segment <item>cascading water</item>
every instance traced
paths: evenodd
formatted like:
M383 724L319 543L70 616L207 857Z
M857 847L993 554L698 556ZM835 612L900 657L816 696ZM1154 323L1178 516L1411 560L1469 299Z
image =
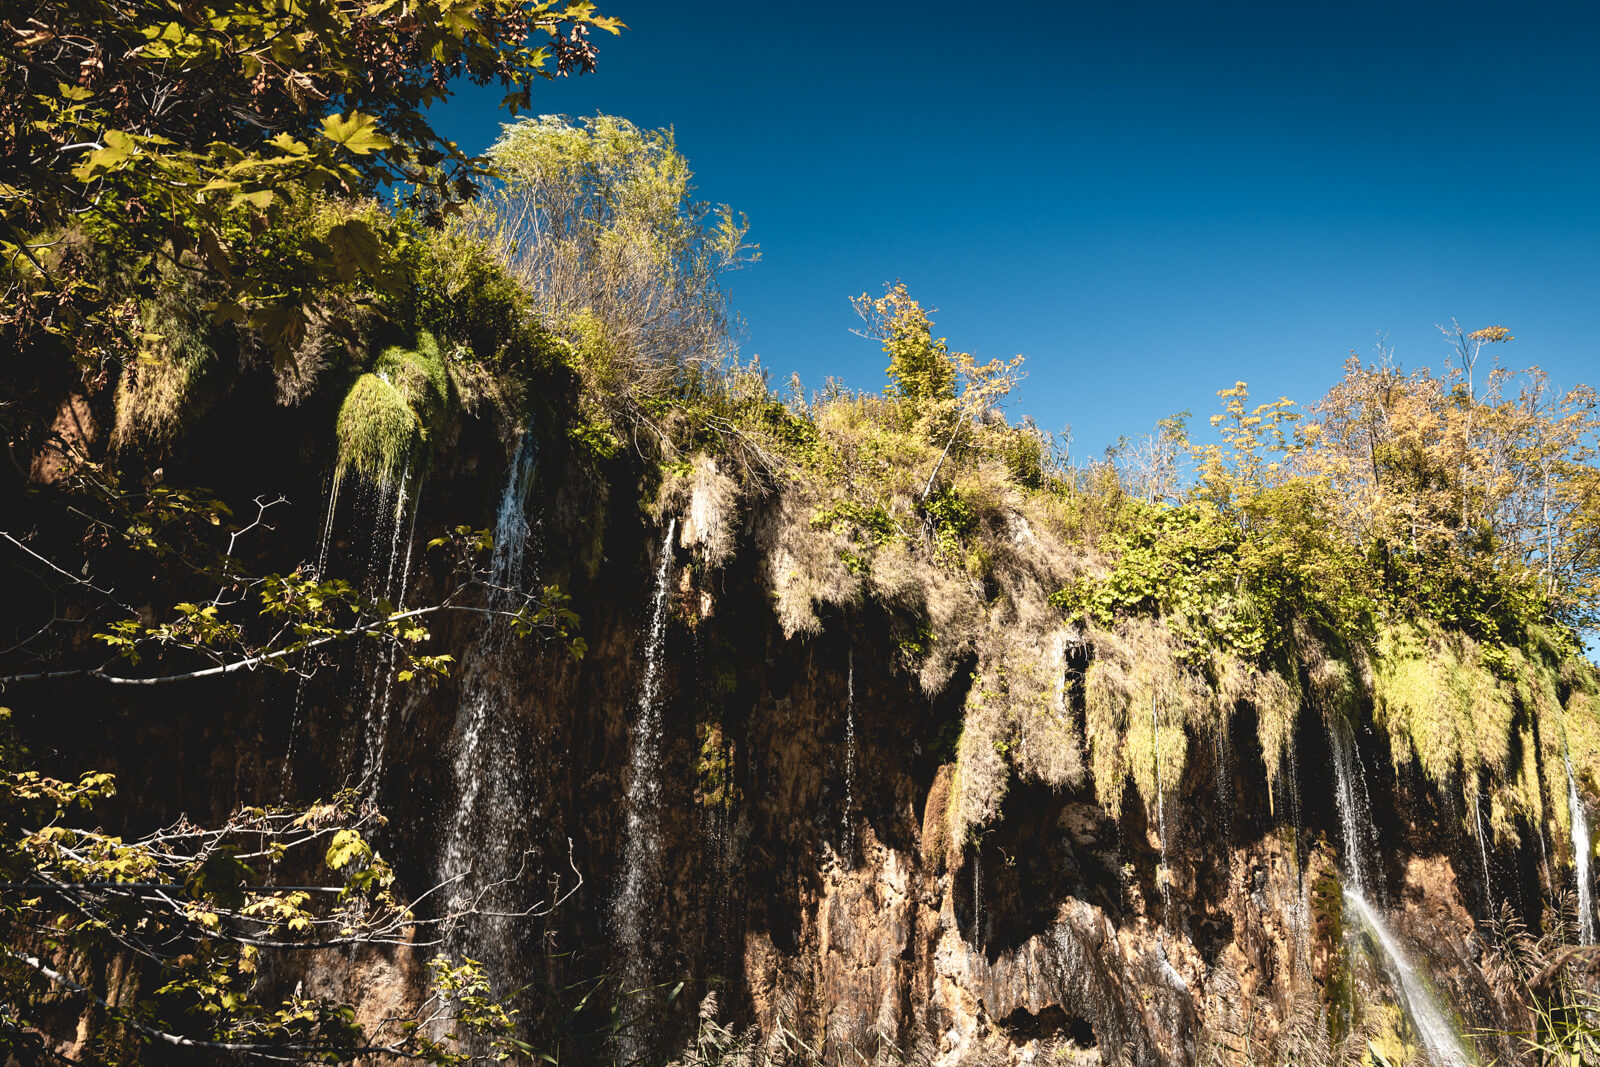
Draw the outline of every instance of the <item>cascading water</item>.
M1156 698L1152 696L1152 745L1158 821L1158 834L1160 853L1160 865L1157 874L1163 900L1163 927L1171 927L1171 876L1168 854L1168 836L1165 816L1164 793L1161 778L1161 756L1159 738L1159 722Z
M411 492L411 465L409 459L399 482L394 486L395 501L391 516L385 515L392 521L387 568L379 594L397 610L402 610L409 580L416 519L420 494L420 481L415 493ZM362 777L367 784L368 795L376 798L382 774L391 698L393 693L397 664L397 650L392 645L385 650L375 683L369 690L373 695L368 701L365 717L365 758ZM410 522L405 521L409 512Z
M843 825L842 860L847 867L853 862L854 850L854 794L857 754L857 748L854 713L853 648L849 654L847 671L845 803Z
M1346 880L1365 898L1377 887L1381 898L1381 884L1368 877L1377 873L1375 862L1377 842L1363 767L1360 762L1352 730L1344 720L1335 718L1329 723L1330 745L1335 771L1336 805L1340 818L1345 848Z
M287 799L290 784L292 780L294 760L302 725L304 700L309 675L303 652L293 702L288 742L282 766L280 800ZM344 471L340 467L331 477L322 531L319 543L315 576L319 581L326 576L327 560Z
M983 946L982 933L981 880L981 841L974 844L972 860L973 876L972 899L973 924L972 931L973 946L981 950Z
M1400 946L1369 901L1368 873L1379 874L1375 858L1377 839L1364 772L1349 724L1341 719L1329 719L1329 733L1335 773L1335 797L1345 841L1345 901L1347 914L1353 914L1379 948L1382 967L1398 1000L1417 1031L1432 1067L1468 1067L1472 1063L1453 1027Z
M658 875L660 844L659 836L661 712L660 691L669 597L673 542L678 521L670 520L661 547L644 653L644 669L632 739L620 870L612 900L612 934L622 982L621 1026L616 1040L619 1059L624 1065L640 1061L646 1050L646 1036L642 1031L647 998L653 975L653 935L646 928L652 893Z
M1477 840L1479 845L1484 879L1484 895L1486 906L1492 913L1494 905L1494 897L1491 872L1487 850L1487 834L1483 820L1480 793L1474 792L1474 812Z
M421 480L412 476L412 460L409 456L397 480L387 477L380 481L360 482L351 505L358 523L370 526L372 536L368 547L346 563L353 569L364 568L363 592L372 599L386 601L397 609L402 606L409 582ZM375 796L381 775L388 713L394 686L397 657L393 646L376 652L365 641L357 647L354 678L351 682L362 708L359 762L353 769L370 795ZM332 475L314 574L319 579L326 579L346 474L341 467ZM303 662L292 707L290 734L283 767L284 796L289 786L301 727L309 673Z
M1579 943L1585 945L1596 944L1596 938L1591 875L1591 842L1585 807L1578 789L1569 754L1565 759L1568 790L1569 816L1578 899Z
M1347 886L1345 892L1346 906L1369 932L1379 947L1389 979L1417 1031L1433 1067L1470 1067L1471 1060L1462 1046L1454 1028L1434 1000L1431 993L1381 919L1363 896Z
M529 811L522 783L522 765L510 715L513 693L505 659L515 630L503 615L493 615L465 665L453 752L453 774L456 794L440 856L440 879L450 885L449 906L458 913L471 907L487 914L475 918L474 949L498 968L498 955L514 935L509 925L518 908L516 879L524 856L525 830L537 813ZM497 509L487 604L492 611L514 612L520 605L523 561L530 528L524 513L537 455L536 437L526 430L515 454Z
M1218 725L1213 736L1214 756L1214 773L1218 804L1217 809L1223 841L1230 844L1232 840L1232 816L1233 802L1231 745L1228 732L1228 723L1225 715Z

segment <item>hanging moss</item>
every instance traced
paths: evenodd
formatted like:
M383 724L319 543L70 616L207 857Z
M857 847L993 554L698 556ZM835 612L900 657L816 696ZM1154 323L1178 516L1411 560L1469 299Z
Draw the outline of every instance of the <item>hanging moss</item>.
M193 308L183 306L178 296L141 307L140 320L146 331L145 344L136 357L124 367L115 387L113 443L118 448L163 444L175 438L203 406L197 388L207 368L214 362L215 356L206 333Z
M1181 663L1179 646L1168 628L1160 620L1130 619L1114 633L1099 631L1090 634L1096 656L1085 677L1086 728L1097 797L1114 816L1120 815L1123 785L1130 775L1147 807L1154 812L1158 789L1167 793L1177 788L1187 766L1189 733L1214 728L1215 701L1197 676Z
M418 417L422 433L425 438L443 422L449 409L450 378L436 339L429 333L421 332L413 349L391 346L379 354L372 371L392 384L400 396Z
M1472 681L1456 644L1435 628L1422 624L1403 624L1385 629L1379 636L1374 682L1374 719L1388 734L1396 767L1415 760L1430 780L1439 786L1454 785L1458 774L1475 772L1480 762L1473 718Z
M339 412L336 427L340 473L351 471L379 484L392 484L418 456L449 416L451 392L448 370L434 337L421 332L414 348L391 346L378 355L370 372L360 376L349 390Z
M422 441L421 422L398 388L379 374L367 373L358 378L346 396L339 413L336 426L340 475L351 471L375 483L387 485L399 478Z

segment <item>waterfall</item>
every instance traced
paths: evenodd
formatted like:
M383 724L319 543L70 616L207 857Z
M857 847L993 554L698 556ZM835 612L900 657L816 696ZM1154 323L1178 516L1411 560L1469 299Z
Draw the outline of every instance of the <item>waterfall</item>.
M309 673L306 669L306 653L301 653L295 695L292 706L290 729L281 773L280 802L287 799L293 772L293 764L303 720L303 707ZM335 471L329 483L327 504L319 543L315 576L320 581L326 577L327 559L343 477L342 468Z
M625 1064L639 1060L646 1051L646 1035L640 1032L644 1001L652 981L652 937L646 929L660 857L659 837L661 712L660 696L673 544L678 520L670 520L661 547L644 653L644 668L631 747L620 870L612 900L612 930L622 978L622 1027L617 1039L619 1058Z
M981 852L981 840L974 843L972 862L973 870L973 916L972 941L975 948L982 950L981 872L980 856Z
M853 826L854 802L854 790L857 756L857 748L854 713L853 648L849 653L847 673L846 745L845 804L843 824L842 858L846 866L853 864L854 850L854 830Z
M1585 807L1578 790L1569 754L1565 758L1571 833L1578 901L1579 943L1583 945L1596 944L1596 938L1590 866L1591 858L1591 842Z
M1157 875L1163 903L1163 927L1171 927L1171 904L1170 871L1168 856L1168 837L1164 806L1164 792L1161 781L1159 731L1156 697L1152 696L1152 744L1158 823L1158 837L1160 853L1160 865Z
M515 935L509 924L517 909L515 880L521 869L525 829L537 813L529 810L510 711L514 694L505 658L514 640L514 630L504 617L492 616L471 648L463 670L461 703L457 716L452 765L455 796L441 850L439 876L451 885L448 906L456 913L473 907L493 915L478 917L477 952L493 956ZM489 608L514 612L520 605L524 551L530 531L524 512L537 454L536 438L530 429L522 436L497 508L488 597Z
M1225 845L1232 845L1232 814L1233 800L1231 754L1228 719L1225 713L1213 736L1214 754L1214 773L1218 804L1217 809L1222 839Z
M1487 850L1487 837L1481 810L1481 788L1474 793L1474 813L1477 839L1480 849L1484 880L1484 890L1486 907L1491 915L1494 908L1494 899L1491 872Z
M1462 1046L1452 1026L1436 1003L1428 989L1380 918L1362 894L1347 886L1345 893L1346 905L1373 937L1384 958L1384 968L1407 1013L1421 1038L1426 1053L1433 1067L1469 1067L1472 1061Z
M402 610L409 580L416 519L420 497L420 481L415 496L409 492L411 463L409 459L395 488L395 502L392 516L384 515L392 521L387 570L378 596L390 603L395 611ZM398 650L392 644L384 650L378 678L373 679L365 716L365 755L363 775L369 797L376 799L383 767L391 698L395 684ZM405 522L409 511L410 523Z
M372 534L369 547L348 562L352 567L364 565L363 592L372 599L386 601L396 609L402 608L411 572L421 479L412 477L412 460L409 456L398 480L358 483L353 505L356 523L369 522ZM361 708L361 733L356 750L360 762L353 768L370 797L375 798L383 764L388 713L394 688L397 653L392 645L376 651L369 642L359 642L354 653L356 701ZM313 576L319 581L328 578L329 562L346 473L341 467L332 474ZM283 762L283 796L287 794L302 725L308 677L306 657L302 656L292 708L289 739Z
M1345 842L1346 880L1344 894L1347 914L1353 914L1371 935L1382 957L1381 962L1390 985L1418 1033L1433 1067L1468 1067L1471 1062L1454 1029L1402 949L1370 903L1368 875L1381 873L1376 861L1377 837L1364 773L1350 725L1341 718L1329 718L1329 732L1335 775L1335 798ZM1381 878L1375 885L1381 889Z
M1381 899L1381 880L1375 883L1369 881L1369 876L1378 874L1375 860L1377 843L1366 780L1350 725L1342 719L1332 718L1328 724L1335 774L1336 800L1345 846L1346 878L1360 895L1367 896L1376 884Z

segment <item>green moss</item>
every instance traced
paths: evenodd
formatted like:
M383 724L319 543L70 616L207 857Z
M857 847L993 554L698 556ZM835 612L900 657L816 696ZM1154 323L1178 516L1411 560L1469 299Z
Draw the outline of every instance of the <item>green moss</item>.
M424 332L419 335L414 349L392 346L382 352L373 365L372 372L392 384L400 396L418 417L424 436L443 422L449 409L450 383L448 372L437 342L431 334Z
M344 398L336 423L340 473L353 472L377 484L392 484L403 472L423 440L421 422L398 388L377 373L368 373L359 377Z
M734 802L736 789L733 779L733 756L731 748L725 741L720 723L701 723L697 727L701 745L697 768L696 802L704 808L728 807Z
M413 348L390 346L377 356L370 371L360 376L348 391L336 420L339 473L352 472L378 484L391 484L422 456L424 448L451 417L452 396L449 372L434 336L421 332Z

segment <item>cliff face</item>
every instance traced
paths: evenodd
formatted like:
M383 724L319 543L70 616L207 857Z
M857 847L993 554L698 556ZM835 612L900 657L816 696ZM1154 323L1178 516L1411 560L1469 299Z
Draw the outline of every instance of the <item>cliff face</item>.
M388 504L348 496L322 532L306 507L278 541L281 552L311 554L321 533L334 560L380 575L404 558L412 599L442 596L451 579L426 559L427 532L463 523L511 529L527 549L508 581L565 586L588 649L580 660L557 642L517 639L474 615L437 625L432 645L457 657L448 678L431 689L397 686L383 663L354 656L304 683L276 676L219 684L176 703L102 701L108 764L145 803L140 819L320 793L360 781L391 818L379 844L415 892L442 878L480 895L482 914L451 934L448 947L487 959L535 1034L575 1062L672 1059L694 1035L696 1001L715 991L721 1017L780 1062L1203 1064L1331 1060L1368 1046L1452 1062L1428 1036L1420 996L1434 1001L1460 1048L1476 1030L1515 1028L1485 979L1478 921L1506 899L1534 923L1562 881L1565 844L1538 825L1497 850L1464 832L1463 797L1437 791L1393 754L1363 713L1343 772L1325 713L1301 706L1273 788L1253 706L1241 701L1209 737L1154 726L1154 804L1127 778L1115 813L1090 770L1085 679L1097 649L1043 602L1080 564L1037 532L1025 506L1010 510L989 582L927 568L897 576L887 555L865 576L847 567L801 501L783 491L745 492L702 456L640 501L631 467L596 468L548 441L525 484L497 458L514 450L471 428L456 455L422 486L420 520L373 525ZM396 950L330 958L279 979L343 988L373 1017L414 996L423 977L418 953ZM1371 864L1358 884L1388 928L1368 928L1347 902L1354 853ZM262 479L306 500L314 479L282 469ZM1176 736L1189 754L1169 782L1160 745ZM1516 1049L1479 1040L1484 1059Z
M550 875L581 873L584 885L546 918L477 929L503 941L487 949L508 981L543 976L521 1005L529 1018L551 1018L550 989L603 975L625 988L620 1039L586 1016L580 1054L666 1060L692 1036L694 998L715 990L722 1015L772 1055L796 1061L1264 1063L1299 1050L1315 1062L1367 1046L1427 1055L1380 943L1346 916L1339 853L1343 838L1328 727L1315 711L1300 712L1287 779L1272 798L1250 708L1241 706L1225 735L1196 740L1180 781L1164 785L1156 811L1129 795L1114 818L1087 781L1064 789L1031 772L1028 752L1001 751L1004 794L960 836L951 830L983 675L978 643L952 651L947 683L932 695L906 658L902 621L876 599L822 608L812 633L786 635L769 539L787 504L781 496L713 507L702 491L665 492L659 518L626 505L550 462L530 497L539 574L571 588L589 649L581 661L535 642L484 650L479 626L439 636L463 658L452 682L402 701L387 726L392 754L379 797L393 816L387 848L434 872L465 787L451 772L474 671L501 677L494 746L473 770L516 777L513 789L487 789L506 810L479 809L480 835L514 835L515 843L477 839L479 867L531 851L514 900L523 907L551 897ZM1538 916L1546 889L1511 877L1535 861L1512 851L1485 859L1416 776L1395 776L1381 738L1368 727L1358 733L1357 764L1379 846L1371 888L1410 967L1423 974L1456 1033L1512 1028L1485 982L1476 918L1508 893L1517 908ZM1057 714L1081 737L1089 646L1059 620L1027 634L1013 606L998 596L985 607L1010 627L1006 639L1052 650L1060 675ZM660 730L641 767L640 730Z

